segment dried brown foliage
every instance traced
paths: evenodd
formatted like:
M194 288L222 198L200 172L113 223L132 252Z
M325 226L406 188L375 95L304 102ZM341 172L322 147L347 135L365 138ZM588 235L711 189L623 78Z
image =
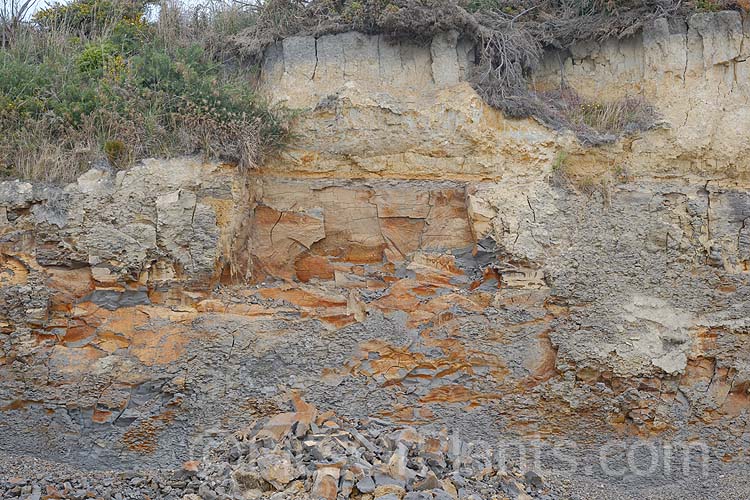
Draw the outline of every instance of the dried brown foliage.
M530 95L536 106L534 115L547 124L555 128L572 130L583 144L594 146L611 142L622 136L652 128L657 122L659 117L654 107L641 97L626 97L609 101L595 101L582 98L576 91L568 86L556 90Z

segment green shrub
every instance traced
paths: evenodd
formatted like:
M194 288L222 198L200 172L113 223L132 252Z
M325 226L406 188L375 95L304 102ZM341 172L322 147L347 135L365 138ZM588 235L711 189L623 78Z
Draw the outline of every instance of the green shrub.
M118 53L118 49L110 42L106 41L101 43L94 43L87 45L79 55L76 63L78 71L84 74L95 76L102 76L105 70L117 65ZM120 61L119 65L122 65L122 57Z
M117 166L121 165L127 159L127 148L124 142L120 140L109 140L104 143L104 151L110 164Z
M139 24L143 22L144 13L146 5L146 1L136 0L124 0L120 1L104 0L76 0L67 4L57 3L39 11L33 17L35 23L48 30L59 30L63 29L86 36L101 34L103 30L121 21L128 21L132 23Z
M231 160L250 167L282 145L287 136L288 112L282 109L271 109L254 93L251 83L252 69L219 58L207 13L200 18L183 11L167 25L145 23L142 3L116 3L99 0L76 0L69 4L55 6L38 13L35 25L27 26L13 44L0 49L0 168L17 176L55 180L70 180L95 159L105 159L115 166L124 167L138 158L199 152Z

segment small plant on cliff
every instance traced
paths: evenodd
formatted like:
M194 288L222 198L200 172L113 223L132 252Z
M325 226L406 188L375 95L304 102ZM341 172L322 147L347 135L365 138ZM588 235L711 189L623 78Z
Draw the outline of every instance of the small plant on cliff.
M188 12L174 5L163 5L158 22L146 22L145 3L132 0L75 0L64 5L58 4L41 11L17 33L13 41L0 49L0 164L13 175L51 180L70 180L94 160L105 159L120 168L142 157L201 152L209 156L228 159L249 167L282 145L287 136L287 111L268 107L253 91L252 70L225 56L217 42L216 31L234 32L247 24L231 27L225 18L215 15L220 28L212 29L213 14L223 10Z
M653 106L642 98L626 96L621 98L606 101L583 98L573 89L569 87L563 87L554 91L538 92L537 97L546 104L544 111L549 121L553 123L564 123L566 128L570 128L585 145L597 145L611 141L621 135L649 129L658 121L658 116Z
M556 155L553 161L552 165L552 169L553 173L561 172L565 169L568 159L568 154L565 150L560 150Z

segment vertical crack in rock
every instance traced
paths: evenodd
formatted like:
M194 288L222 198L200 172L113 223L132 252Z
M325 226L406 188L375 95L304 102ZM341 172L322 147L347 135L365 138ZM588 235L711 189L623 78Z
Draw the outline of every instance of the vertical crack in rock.
M315 62L314 66L310 79L312 81L314 81L316 76L318 66L319 62L318 49L318 39L313 37L314 49Z

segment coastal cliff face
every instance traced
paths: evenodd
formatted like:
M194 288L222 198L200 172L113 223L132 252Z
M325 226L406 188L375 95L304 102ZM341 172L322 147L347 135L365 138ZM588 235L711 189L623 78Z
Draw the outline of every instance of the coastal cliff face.
M5 451L44 454L94 467L173 465L200 454L220 433L285 406L294 390L318 407L354 417L371 415L403 424L448 426L470 439L568 440L578 444L582 462L589 448L616 438L706 442L715 463L744 461L750 440L746 430L750 405L750 136L750 25L736 13L695 14L685 26L658 21L639 37L549 54L533 81L541 89L565 80L583 94L599 98L642 94L655 106L663 120L656 129L595 149L581 147L570 133L556 133L531 120L510 120L484 103L465 79L472 69L473 48L454 33L445 33L424 46L358 34L290 38L270 48L262 72L262 88L271 100L303 109L290 147L254 172L193 159L153 160L117 173L95 168L64 189L15 181L0 183L0 423Z

